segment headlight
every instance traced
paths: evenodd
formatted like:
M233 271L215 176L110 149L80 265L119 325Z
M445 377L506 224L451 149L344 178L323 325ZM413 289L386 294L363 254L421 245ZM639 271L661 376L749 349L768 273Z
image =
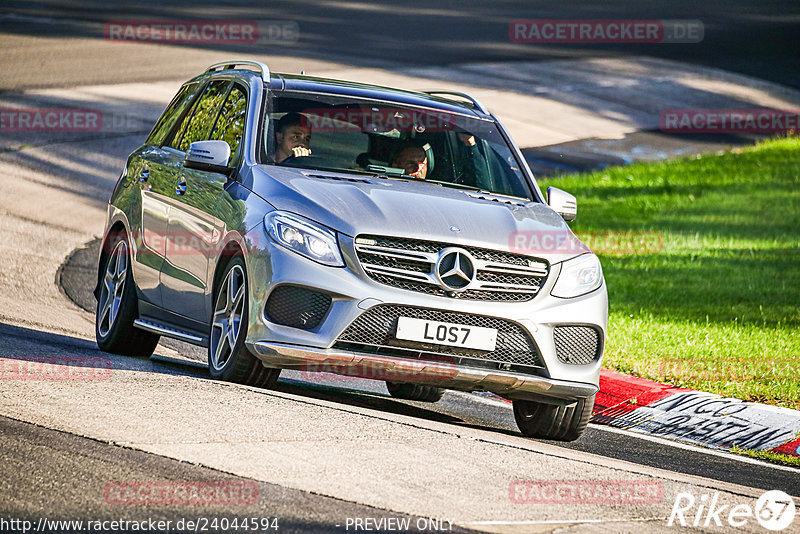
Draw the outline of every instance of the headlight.
M551 292L551 295L562 298L572 298L580 296L595 290L601 286L603 279L602 270L600 262L596 255L592 254L585 254L576 258L563 262L557 281Z
M336 233L331 230L299 216L285 212L274 211L267 214L263 220L268 234L279 244L291 250L312 260L325 265L337 267L344 267L344 262L337 241Z

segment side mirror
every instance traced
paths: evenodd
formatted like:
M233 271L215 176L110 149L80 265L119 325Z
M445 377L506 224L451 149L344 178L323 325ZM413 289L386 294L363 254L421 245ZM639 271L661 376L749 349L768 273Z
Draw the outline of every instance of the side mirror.
M184 167L198 170L221 173L231 177L235 169L228 166L231 153L230 147L227 142L220 140L209 140L205 141L198 141L191 143L189 148L186 152L184 163Z
M547 204L555 211L566 221L574 221L577 215L577 202L574 196L560 189L553 187L547 187Z

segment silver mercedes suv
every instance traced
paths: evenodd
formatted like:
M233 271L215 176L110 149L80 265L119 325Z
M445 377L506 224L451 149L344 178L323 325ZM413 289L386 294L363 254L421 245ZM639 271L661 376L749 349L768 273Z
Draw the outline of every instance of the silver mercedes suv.
M607 292L598 258L574 236L565 222L576 218L575 197L552 187L544 197L521 154L497 119L479 102L466 94L442 91L416 92L321 78L271 73L262 62L233 61L215 65L184 84L157 122L145 143L131 154L110 198L97 279L96 338L101 350L120 354L151 355L162 335L207 347L211 377L264 387L273 386L282 368L330 372L385 381L391 396L434 403L446 389L491 392L512 400L517 423L524 436L573 441L585 430L597 390L607 322Z

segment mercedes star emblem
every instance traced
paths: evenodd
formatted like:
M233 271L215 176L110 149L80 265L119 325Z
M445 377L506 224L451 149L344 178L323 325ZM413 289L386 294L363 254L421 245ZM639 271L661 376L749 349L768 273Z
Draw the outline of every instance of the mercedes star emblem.
M465 250L457 248L449 248L441 251L436 268L437 279L444 289L451 291L463 291L471 284L475 276L475 272L474 261L469 253Z

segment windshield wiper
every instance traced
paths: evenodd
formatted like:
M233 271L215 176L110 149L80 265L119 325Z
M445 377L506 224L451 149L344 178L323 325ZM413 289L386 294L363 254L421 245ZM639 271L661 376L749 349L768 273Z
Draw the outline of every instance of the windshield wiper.
M404 169L377 165L367 165L368 171L375 173L376 177L396 178L400 178L435 184L440 186L465 190L492 195L496 193L473 186L451 182L421 178L411 175L405 173Z
M492 194L491 192L481 189L477 187L449 182L434 180L425 180L425 181L446 187L469 190L488 194Z
M373 172L366 171L359 169L353 169L319 166L311 166L299 164L296 165L292 162L288 163L275 163L276 166L286 167L328 172L332 172L342 174L355 174L369 176L374 176Z
M377 165L368 165L369 171L374 172L378 176L407 179L440 185L441 186L456 188L489 193L488 191L483 191L479 188L450 182L420 178L412 175L406 174L404 169Z
M450 182L446 182L433 180L425 180L445 187L468 190L481 194L504 198L517 199L527 201L531 201L528 198L498 193L472 186Z
M425 181L425 180L405 173L405 169L379 165L371 164L367 166L368 171L375 174L376 176L383 177L401 178L421 181Z

